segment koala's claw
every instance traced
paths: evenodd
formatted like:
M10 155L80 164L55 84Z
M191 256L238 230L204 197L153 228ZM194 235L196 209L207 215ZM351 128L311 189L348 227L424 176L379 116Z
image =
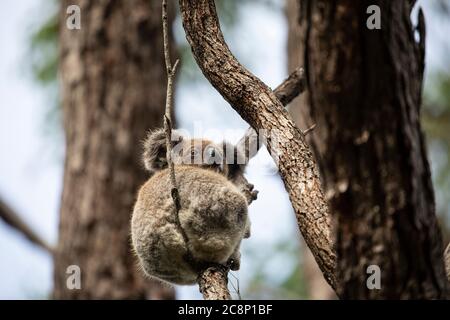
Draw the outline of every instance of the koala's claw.
M250 204L255 200L257 199L257 194L258 196L259 191L255 190L249 191L251 190L245 190L244 193L247 200L248 204Z
M243 185L243 190L242 190L247 200L248 204L249 204L253 203L251 202L257 199L257 196L259 191L255 190L254 189L254 185L249 183L245 183L244 187Z

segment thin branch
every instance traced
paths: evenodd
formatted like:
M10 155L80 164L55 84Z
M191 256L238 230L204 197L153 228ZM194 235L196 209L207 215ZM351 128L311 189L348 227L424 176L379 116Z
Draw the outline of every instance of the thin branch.
M314 124L307 129L303 131L302 132L304 136L306 136L316 128L316 124Z
M172 160L172 146L171 142L172 128L172 122L171 115L172 117L173 94L173 80L179 61L177 59L173 67L170 59L168 27L167 0L163 0L162 7L163 34L164 52L167 76L167 86L166 101L164 121L164 126L166 138L166 155L170 174L171 186L172 184L171 194L174 201L178 217L178 212L180 208L180 204L179 193L177 188L174 164Z
M228 281L228 269L220 264L216 266L212 266L208 268L201 272L198 279L199 289L203 296L204 300L231 300L231 296L228 289L227 285Z
M0 199L0 217L4 222L21 233L30 241L35 244L39 246L51 254L54 254L54 249L45 241L38 235L21 219L17 213L12 210L9 206Z
M314 256L328 283L336 290L337 285L335 273L336 258L331 237L331 223L328 211L328 207L321 186L320 178L312 152L306 142L303 132L297 128L286 110L270 88L241 65L230 51L225 41L219 25L216 9L213 0L179 0L183 25L189 43L197 63L205 76L218 91L253 129L262 131L268 150L276 162L287 191L296 214L298 226L307 244Z
M273 91L278 100L285 106L286 106L299 95L305 91L306 85L305 73L303 68L299 67L293 72Z

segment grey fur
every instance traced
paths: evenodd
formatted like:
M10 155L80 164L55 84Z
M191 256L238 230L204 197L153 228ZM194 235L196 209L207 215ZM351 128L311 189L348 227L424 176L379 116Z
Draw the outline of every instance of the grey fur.
M240 268L240 256L239 249L242 239L250 236L250 223L248 217L248 204L255 199L257 193L244 177L245 164L226 163L227 151L232 150L206 140L194 139L186 139L178 135L177 139L182 148L177 148L177 140L174 144L173 158L175 165L177 185L181 203L179 214L181 229L177 222L175 207L170 193L171 187L165 152L164 131L158 130L150 133L144 145L144 164L153 175L140 189L133 213L131 224L132 243L141 265L147 275L173 284L194 284L199 272L188 258L189 253L196 262L207 263L230 264L233 271ZM196 161L200 152L203 156L202 162Z

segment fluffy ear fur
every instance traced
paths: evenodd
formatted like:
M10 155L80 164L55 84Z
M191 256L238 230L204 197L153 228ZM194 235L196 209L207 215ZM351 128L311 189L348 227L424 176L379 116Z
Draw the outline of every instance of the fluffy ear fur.
M143 144L143 162L146 169L152 173L154 173L167 167L166 146L164 129L160 128L149 132L148 135ZM173 129L171 143L172 141L172 147L178 143L182 140L182 136L175 130Z

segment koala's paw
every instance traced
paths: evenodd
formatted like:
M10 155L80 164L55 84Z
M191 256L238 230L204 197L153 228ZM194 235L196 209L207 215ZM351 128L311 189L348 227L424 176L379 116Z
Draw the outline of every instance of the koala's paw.
M249 205L255 200L257 199L257 196L259 192L260 191L254 190L254 185L249 183L246 183L243 187L243 192Z

